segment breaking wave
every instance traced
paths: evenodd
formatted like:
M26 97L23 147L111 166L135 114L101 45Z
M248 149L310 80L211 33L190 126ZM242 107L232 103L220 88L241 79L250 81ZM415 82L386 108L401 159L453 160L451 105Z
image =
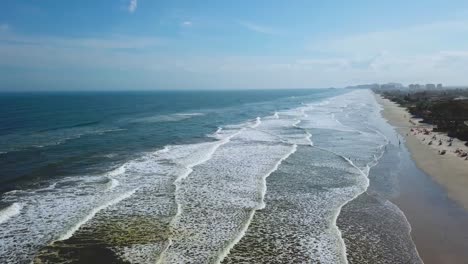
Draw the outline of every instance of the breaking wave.
M304 104L297 108L276 112L272 115L221 127L211 137L217 140L193 144L167 146L151 153L145 153L102 175L61 179L49 189L11 192L4 195L4 200L14 205L24 205L6 214L2 209L0 216L9 215L0 227L0 231L5 238L0 253L0 262L31 261L34 257L45 258L52 252L60 253L60 244L43 250L54 241L73 240L66 246L77 251L94 241L106 244L120 258L131 263L232 263L236 262L267 263L276 259L292 262L319 260L323 263L346 263L346 247L335 221L342 207L367 189L369 168L376 164L383 153L383 147L387 142L364 114L370 113L374 106L360 103L370 99L368 92L359 91L346 94L318 103ZM179 121L202 115L204 113L180 113L135 119L134 122L166 122ZM363 122L371 129L361 130ZM343 106L353 110L344 113ZM16 221L4 222L14 216Z

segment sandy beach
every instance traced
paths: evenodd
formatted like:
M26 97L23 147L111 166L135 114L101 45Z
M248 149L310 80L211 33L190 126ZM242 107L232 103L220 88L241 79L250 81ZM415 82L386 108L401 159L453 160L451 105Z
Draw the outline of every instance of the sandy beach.
M455 139L450 143L450 138L443 133L431 132L432 125L419 123L420 120L411 117L407 110L393 102L378 95L376 95L377 100L383 107L382 115L389 121L389 123L396 127L401 136L404 137L407 146L417 166L429 175L439 184L446 189L447 195L468 210L468 170L468 160L457 153L457 149L467 153L468 149L461 140ZM444 155L439 154L441 151L445 151Z
M466 149L461 141L453 140L450 147L448 136L437 132L426 133L424 129L428 131L432 130L432 125L419 123L418 119L413 118L405 109L388 100L376 95L376 99L383 107L382 114L390 124L397 128L398 138L407 148L402 148L402 173L399 177L399 191L397 196L391 199L405 214L411 225L411 234L421 257L425 264L455 263L465 263L468 258L468 235L460 230L468 229L468 196L464 191L468 186L468 162L455 153L457 148ZM443 155L439 155L442 150L447 152Z

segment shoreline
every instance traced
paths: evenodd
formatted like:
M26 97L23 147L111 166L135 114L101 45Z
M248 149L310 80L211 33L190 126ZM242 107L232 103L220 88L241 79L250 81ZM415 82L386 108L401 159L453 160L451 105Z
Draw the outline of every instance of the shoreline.
M427 174L447 191L447 195L468 211L468 161L463 158L456 156L452 150L463 145L461 141L455 140L452 148L446 145L436 146L437 144L428 145L431 136L439 136L439 138L449 138L441 133L435 133L428 135L415 134L411 129L416 128L431 128L431 126L423 123L416 125L415 120L407 110L393 102L376 94L375 96L377 101L383 108L381 112L383 117L392 125L404 140L404 142L410 152L413 159L418 167ZM439 151L443 149L448 151L445 155L440 155Z
M435 134L421 136L417 132L411 133L411 129L417 122L416 118L410 123L410 114L403 108L394 103L375 94L376 101L382 106L381 114L388 123L393 126L396 140L401 142L399 170L397 180L397 192L388 199L402 210L410 225L410 234L420 256L425 264L454 263L464 263L468 258L468 236L461 230L468 230L468 215L466 195L459 192L464 188L468 188L468 162L447 151L446 155L439 155L438 149L428 144L427 139L423 141L424 136L431 137ZM418 127L429 126L424 124L418 124ZM387 170L392 171L391 165ZM458 164L455 168L453 164Z

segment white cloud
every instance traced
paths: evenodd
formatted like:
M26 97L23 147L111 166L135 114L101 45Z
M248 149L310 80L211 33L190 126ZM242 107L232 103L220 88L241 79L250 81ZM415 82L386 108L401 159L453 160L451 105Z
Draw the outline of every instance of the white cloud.
M186 27L190 27L194 24L190 21L183 21L181 24L181 26Z
M279 35L279 32L276 30L270 27L259 25L258 24L246 21L239 21L238 24L242 26L251 31L252 31L263 34L270 35Z
M431 82L456 85L468 83L466 72L468 65L468 50L453 50L420 55L405 56L388 52L372 57L358 57L354 58L340 57L318 59L313 57L293 56L244 56L210 55L200 56L179 55L175 53L159 52L155 49L144 49L136 53L124 51L120 47L150 47L159 43L150 39L140 39L127 37L103 39L77 39L71 40L54 38L38 40L30 44L11 45L11 41L3 44L0 38L0 65L29 69L33 68L44 71L42 78L54 80L53 71L77 72L77 76L72 78L81 78L91 84L98 82L103 85L114 85L113 80L104 78L93 80L93 74L80 75L80 72L96 72L103 71L117 73L125 71L126 83L134 83L129 88L137 86L141 88L161 87L166 89L177 88L205 88L209 89L236 88L287 88L338 87L361 83L387 82L394 81L406 83L418 82L422 83Z
M4 23L2 24L0 24L0 32L4 32L9 31L10 27L8 24Z
M134 13L136 11L137 7L137 0L130 0L128 7L128 11L131 13Z
M324 39L318 41L309 46L309 50L315 51L334 52L338 53L359 55L366 54L374 54L389 51L400 53L412 54L434 52L446 49L459 49L468 46L468 21L459 20L457 21L444 21L428 24L410 26L397 29L382 31L370 32Z
M27 49L31 47L48 48L82 49L99 49L103 50L122 49L146 49L163 45L167 42L167 39L152 37L141 37L121 35L115 35L97 38L87 37L66 38L50 36L38 36L32 37L15 34L9 34L0 36L0 47L7 46L21 46ZM3 46L1 42L5 42Z
M147 88L210 88L214 89L231 88L285 88L336 87L362 83L384 82L421 83L431 82L452 85L468 85L468 44L465 35L460 33L468 30L467 24L460 22L447 22L395 30L369 33L324 40L313 45L313 49L328 51L326 57L309 52L293 56L236 56L207 54L200 56L177 52L177 43L165 39L148 37L120 36L69 38L46 36L23 36L11 33L0 35L0 65L24 69L24 74L30 69L41 71L37 78L37 82L55 81L54 71L70 72L70 79L85 80L90 85L98 83L104 86L119 85L130 90L132 87ZM464 46L459 48L441 43L435 46L431 43L446 35L449 41ZM277 32L249 24L251 30L265 34ZM20 85L22 79L29 80L22 72L13 80ZM191 26L193 21L177 20L181 26ZM110 73L118 79L105 77L99 71ZM417 47L416 51L410 49L411 45ZM157 49L162 45L166 45L165 49ZM0 72L0 83L7 83L2 81ZM119 74L122 70L126 74Z

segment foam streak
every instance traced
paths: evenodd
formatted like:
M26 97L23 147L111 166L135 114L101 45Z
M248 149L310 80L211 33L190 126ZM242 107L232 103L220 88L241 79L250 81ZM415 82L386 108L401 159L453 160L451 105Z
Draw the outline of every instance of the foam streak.
M90 220L100 211L108 207L118 203L123 200L126 199L132 195L136 192L136 189L133 190L125 193L118 197L99 206L95 208L87 215L64 234L57 240L60 241L68 239L83 225Z
M8 221L8 220L17 215L20 214L21 210L23 207L24 206L20 203L14 203L0 211L0 224L1 224Z
M171 221L169 227L173 227L175 223L178 219L182 213L182 207L180 202L177 198L177 194L180 190L181 186L180 185L181 181L189 176L193 171L193 167L201 164L206 162L206 161L210 160L213 155L219 147L227 143L235 136L242 132L245 129L240 129L239 131L219 141L219 143L214 146L207 154L204 158L197 161L193 163L188 165L186 173L182 174L174 181L175 189L175 194L176 198L175 198L177 205L177 210L175 215ZM173 243L171 237L169 237L167 246L165 248L161 253L157 262L155 263L160 263L164 260L165 254L172 244ZM257 121L260 122L258 117Z
M266 180L273 172L277 170L281 163L285 160L297 150L297 144L293 144L290 152L286 154L283 158L279 160L271 170L263 177L262 182L263 184L261 192L261 200L258 207L253 209L249 214L249 216L242 229L239 233L234 239L222 252L215 263L220 263L229 253L232 248L244 237L249 226L257 210L262 210L265 206L264 199L266 194L267 188Z

